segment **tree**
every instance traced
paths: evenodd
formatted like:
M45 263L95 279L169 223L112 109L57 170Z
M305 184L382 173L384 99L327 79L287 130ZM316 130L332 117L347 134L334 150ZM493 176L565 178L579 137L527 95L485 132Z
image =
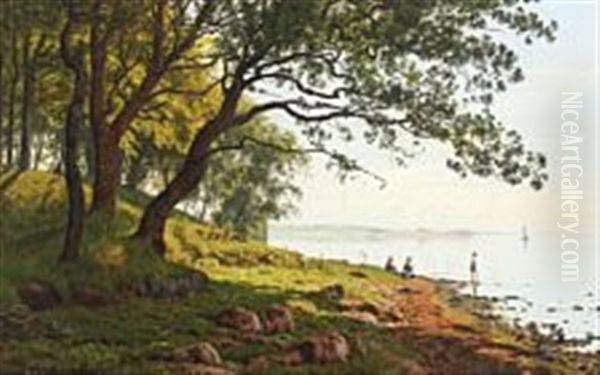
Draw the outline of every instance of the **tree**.
M214 49L210 56L218 56L219 75L214 80L222 86L222 98L218 111L199 129L180 169L170 183L145 209L136 237L152 242L161 254L164 250L162 234L170 210L196 187L205 173L213 144L223 133L252 121L254 117L280 110L295 119L312 145L324 149L335 132L350 138L360 130L368 142L394 152L401 164L411 143L426 139L448 144L455 150L447 165L463 175L495 176L513 185L527 180L538 189L547 177L543 171L545 160L541 155L525 150L520 135L504 128L488 109L495 94L523 78L516 53L495 37L496 30L512 31L529 43L536 38L552 39L556 24L546 23L535 13L527 10L527 1L509 0L489 0L470 2L455 0L427 0L416 3L395 1L315 0L295 1L240 0L219 3L210 14L210 20L229 20L213 30ZM255 105L248 109L239 108L240 99L254 92ZM347 170L356 168L356 162L340 156L338 165Z
M226 133L217 143L215 150L223 151L213 153L209 160L206 175L199 187L201 206L200 215L203 219L209 211L214 223L219 227L229 229L242 239L257 239L264 240L267 221L280 219L294 210L294 200L301 196L301 191L293 182L293 178L299 169L305 166L308 160L305 150L299 149L295 137L289 132L282 131L275 125L264 120L259 120L248 126Z
M144 1L135 4L116 0L109 2L94 0L91 8L90 35L89 41L91 81L89 113L94 142L94 178L92 212L101 212L110 217L114 215L121 174L121 155L119 145L131 127L134 120L149 102L160 94L155 91L163 78L171 69L194 71L198 66L187 65L188 53L206 32L204 18L216 1L202 1L166 0ZM109 46L113 46L114 54L110 54Z
M84 208L84 196L80 173L77 163L78 157L77 153L78 145L79 128L84 118L84 107L86 96L87 80L84 62L84 52L83 45L72 46L71 35L77 22L76 8L72 0L68 4L68 17L60 37L61 56L66 67L72 71L74 76L73 83L72 96L67 111L64 132L65 136L64 147L65 178L67 183L68 201L68 219L60 262L75 260L78 256L83 234Z

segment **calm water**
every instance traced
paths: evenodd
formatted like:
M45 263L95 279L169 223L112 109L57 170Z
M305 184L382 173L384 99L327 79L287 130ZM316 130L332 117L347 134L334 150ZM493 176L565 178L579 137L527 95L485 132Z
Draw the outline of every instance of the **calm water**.
M341 259L356 263L383 265L388 256L394 256L397 267L401 267L406 256L412 256L417 273L436 278L444 278L468 281L470 255L473 250L478 252L478 262L481 285L478 294L503 298L507 296L518 296L519 300L511 299L498 307L510 318L520 318L521 322L554 323L562 326L568 337L584 338L590 334L597 336L600 313L596 310L599 305L594 262L593 247L581 247L591 249L580 257L579 282L569 283L560 281L560 252L557 239L551 234L531 234L527 245L522 241L519 233L486 233L454 232L445 233L396 231L357 227L291 226L276 226L270 228L269 243L296 250L308 256ZM581 242L590 245L592 238L591 234ZM600 342L596 341L593 346L600 347Z

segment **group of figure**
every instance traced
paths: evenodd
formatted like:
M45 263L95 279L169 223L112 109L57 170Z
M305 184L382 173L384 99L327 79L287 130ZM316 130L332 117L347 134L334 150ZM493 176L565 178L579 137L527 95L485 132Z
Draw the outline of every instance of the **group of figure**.
M401 271L399 272L395 266L393 257L389 256L387 260L385 266L385 270L392 273L398 274L404 278L414 278L415 276L414 268L412 258L413 257L407 256ZM472 289L473 296L477 296L477 289L479 285L479 279L477 259L478 255L476 251L471 254L471 258L469 266L470 276L470 282Z
M411 257L409 255L406 259L401 272L398 271L394 263L394 259L390 256L387 260L385 266L385 270L392 273L399 274L405 278L414 278L415 276L414 269Z

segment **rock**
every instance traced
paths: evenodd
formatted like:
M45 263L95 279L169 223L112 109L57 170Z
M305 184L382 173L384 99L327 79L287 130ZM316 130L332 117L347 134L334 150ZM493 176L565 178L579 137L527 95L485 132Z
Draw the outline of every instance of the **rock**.
M23 303L33 310L41 310L53 308L62 302L62 298L56 288L50 283L32 281L18 288L17 292Z
M260 332L264 329L257 314L253 311L240 307L235 307L226 310L220 313L217 318L217 322L221 325L243 332Z
M275 305L268 307L264 314L263 325L266 332L271 333L289 332L295 330L295 325L292 314L287 308L280 306Z
M549 307L545 310L549 313L555 313L557 312L557 308L555 307Z
M344 298L345 292L343 286L339 284L335 284L333 285L327 286L320 290L317 294L322 297L330 301L338 301Z
M580 305L574 305L573 307L573 311L583 311L584 309L584 307Z
M316 363L320 364L340 362L345 362L348 358L350 350L348 343L344 336L336 332L315 335L299 345L297 348L297 352L302 362L309 363Z
M170 298L183 297L203 290L208 281L208 277L203 272L195 272L193 273L176 277L149 277L135 282L124 287L125 291L130 293L138 297L147 298Z
M113 302L111 298L105 294L95 289L88 287L79 288L72 292L72 300L76 303L84 306L91 307L100 307L105 306Z
M202 342L178 349L173 352L172 359L173 361L181 363L193 363L197 364L199 363L211 366L221 366L223 363L218 351L214 347L214 346L207 342Z

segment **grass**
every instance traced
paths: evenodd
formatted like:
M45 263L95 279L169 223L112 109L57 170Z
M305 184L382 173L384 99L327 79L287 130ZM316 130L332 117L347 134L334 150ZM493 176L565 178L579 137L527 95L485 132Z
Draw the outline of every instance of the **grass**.
M108 223L98 218L87 219L84 246L81 259L69 266L57 266L65 214L64 184L60 176L40 172L0 174L0 253L1 257L0 290L0 373L141 373L156 374L169 373L161 357L175 348L202 340L227 343L218 347L230 370L239 370L250 360L260 355L272 355L316 332L337 330L349 338L353 353L349 362L325 366L305 365L292 371L301 374L394 374L408 372L415 366L428 367L428 348L419 347L409 340L398 340L395 333L375 325L351 319L341 314L336 304L315 292L335 283L343 287L347 298L384 303L389 298L381 290L395 288L399 282L398 278L375 267L357 266L338 261L326 261L307 258L289 250L273 248L257 242L235 242L219 229L197 223L185 215L175 215L168 223L165 237L168 248L167 263L148 249L127 239L140 215L139 203L144 200L129 191L119 204L117 220ZM207 273L211 281L200 293L180 299L158 299L132 298L100 308L85 308L68 301L59 307L34 314L22 305L16 291L20 284L33 280L50 282L67 298L75 287L89 286L107 293L118 294L120 286L131 281L148 277L168 277L197 272ZM261 311L271 304L287 305L292 311L298 326L294 332L260 337L244 337L214 324L214 316L225 307L243 306ZM500 344L528 346L513 339L505 328L492 326L471 314L475 306L451 306L452 290L441 286L437 293L446 316L459 323L485 333L488 339ZM290 373L290 369L273 363L267 372L274 374ZM474 303L464 299L463 304ZM86 187L86 200L90 194Z

